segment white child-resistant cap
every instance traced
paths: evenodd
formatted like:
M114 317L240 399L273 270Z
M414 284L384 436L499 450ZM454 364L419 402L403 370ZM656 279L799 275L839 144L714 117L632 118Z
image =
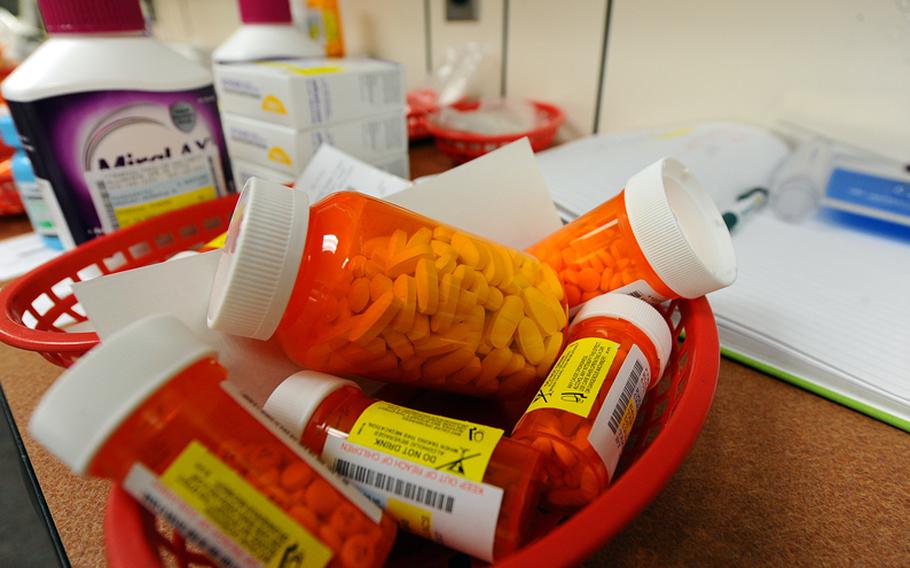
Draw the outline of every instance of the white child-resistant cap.
M683 298L696 298L732 284L736 276L736 264L733 244L728 230L711 197L681 163L671 158L663 158L630 178L625 187L625 205L630 225L641 250L658 277L671 289Z
M332 393L345 386L358 386L354 382L319 372L305 370L292 375L279 384L269 397L263 406L263 410L296 438L300 439L306 426L319 405Z
M630 323L642 331L648 338L657 352L660 368L658 378L662 376L670 356L672 348L672 333L666 321L659 311L650 304L635 297L619 293L608 293L591 299L583 305L570 324L570 329L585 320L596 317L606 317L620 319Z
M29 422L29 431L39 442L77 474L84 474L94 456L109 437L130 414L162 385L194 363L215 353L212 347L199 340L186 326L173 316L155 315L135 322L110 336L80 359L59 377L40 401Z
M264 340L272 336L280 321L291 295L297 276L306 243L309 220L309 201L305 192L253 177L247 181L232 217L213 284L208 311L208 325L213 329L230 334Z

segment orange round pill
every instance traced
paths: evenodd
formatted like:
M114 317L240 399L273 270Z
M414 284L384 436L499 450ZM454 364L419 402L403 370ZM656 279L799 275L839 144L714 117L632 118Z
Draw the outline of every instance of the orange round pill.
M329 483L322 479L316 479L309 486L306 491L306 501L308 506L317 514L321 516L328 516L339 503L339 498L334 488L329 485Z
M314 477L314 472L305 463L294 463L283 470L280 477L280 482L282 487L289 491L296 491L305 487Z
M357 534L348 538L344 543L341 549L340 560L343 567L348 568L360 568L373 565L375 555L374 550L375 543L367 535Z

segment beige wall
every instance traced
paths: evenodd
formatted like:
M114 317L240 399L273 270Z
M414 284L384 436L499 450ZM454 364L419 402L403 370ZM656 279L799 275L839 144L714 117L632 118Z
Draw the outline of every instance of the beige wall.
M445 22L445 0L340 0L349 52L402 61L410 87L422 84L429 61L439 64L447 48L470 41L480 43L486 56L477 83L480 94L535 97L557 103L568 112L567 136L672 123L693 119L729 118L771 123L784 116L847 137L863 137L910 146L910 0L612 0L564 0L480 0L479 22ZM238 23L234 0L155 0L159 19L156 30L164 39L192 41L214 48ZM605 53L604 33L608 11L611 19Z

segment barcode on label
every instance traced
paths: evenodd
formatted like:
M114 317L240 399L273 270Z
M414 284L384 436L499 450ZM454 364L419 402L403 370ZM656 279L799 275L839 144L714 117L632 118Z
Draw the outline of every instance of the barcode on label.
M148 493L143 493L142 499L156 514L160 516L188 541L193 543L203 548L206 554L218 565L227 568L243 568L240 564L235 563L233 559L228 556L218 547L209 542L192 527L186 523L170 510L159 502L154 496Z
M609 420L609 427L615 435L630 399L633 395L644 368L641 361L635 361L634 365L624 387L622 392Z
M333 470L340 475L358 483L362 483L414 501L447 513L451 513L454 507L455 497L423 487L402 479L341 459L336 459Z

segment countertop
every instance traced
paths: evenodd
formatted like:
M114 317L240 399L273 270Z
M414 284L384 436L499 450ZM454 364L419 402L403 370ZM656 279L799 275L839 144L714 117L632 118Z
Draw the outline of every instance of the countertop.
M658 497L623 532L588 560L588 565L635 566L874 565L910 566L910 436L906 433L732 361L722 360L714 403L701 434L689 456ZM105 566L102 525L108 483L76 478L26 435L25 426L38 398L62 371L37 355L0 345L0 378L71 563L78 567ZM441 172L452 164L426 143L411 150L412 177ZM0 219L0 239L29 229L23 219Z

